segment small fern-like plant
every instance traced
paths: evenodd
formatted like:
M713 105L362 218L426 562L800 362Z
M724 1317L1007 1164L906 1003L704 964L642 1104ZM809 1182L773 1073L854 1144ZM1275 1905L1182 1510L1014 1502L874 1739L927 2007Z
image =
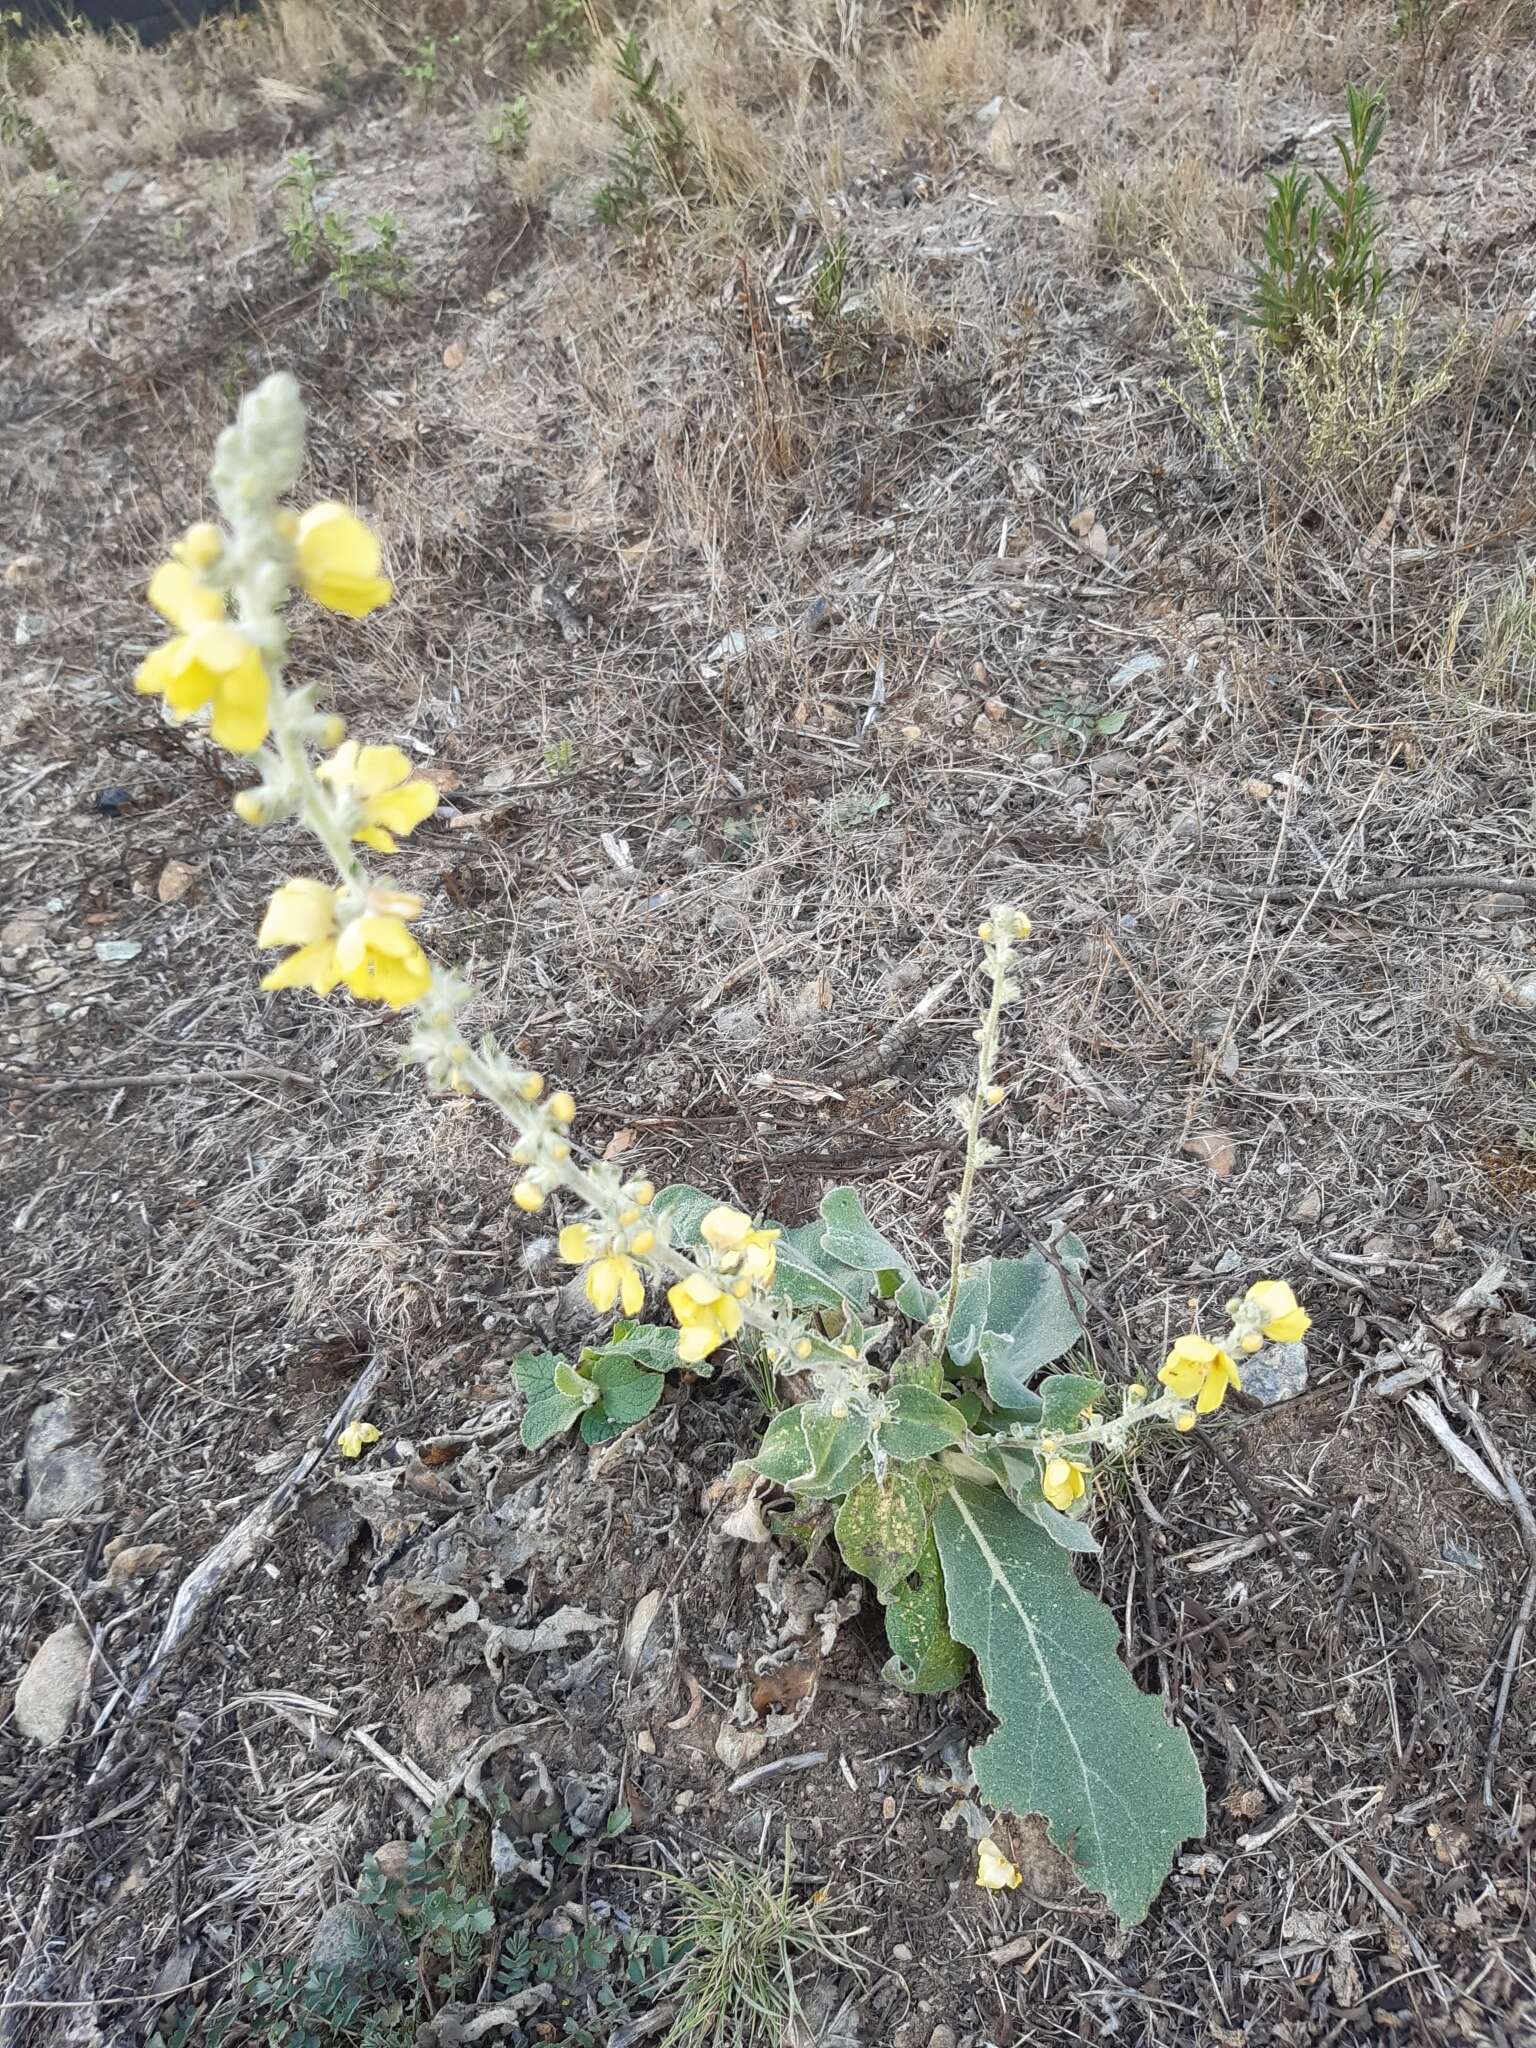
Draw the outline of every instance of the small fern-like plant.
M1249 320L1275 346L1287 353L1306 346L1309 328L1336 334L1351 321L1372 312L1389 280L1377 250L1380 228L1376 198L1367 175L1386 131L1387 107L1381 96L1351 86L1348 91L1349 137L1336 132L1332 139L1341 163L1338 182L1319 172L1316 180L1294 166L1271 181L1272 191L1261 232L1262 254L1252 269Z

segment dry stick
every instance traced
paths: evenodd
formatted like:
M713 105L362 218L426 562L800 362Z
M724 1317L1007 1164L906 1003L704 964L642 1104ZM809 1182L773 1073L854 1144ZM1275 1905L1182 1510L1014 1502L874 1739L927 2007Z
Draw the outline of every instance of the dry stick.
M1483 1777L1483 1805L1490 1810L1493 1805L1493 1785L1507 1707L1533 1612L1536 1608L1536 1518L1527 1494L1479 1412L1441 1376L1436 1383L1442 1398L1468 1424L1478 1438L1497 1477L1502 1482L1519 1523L1521 1538L1529 1566L1500 1680L1490 1732Z
M199 1560L179 1586L153 1656L132 1693L114 1731L81 1791L85 1802L109 1777L128 1730L188 1639L196 1621L234 1573L250 1565L272 1539L278 1523L294 1505L300 1490L339 1431L365 1406L385 1370L386 1361L378 1357L367 1366L334 1413L322 1437L305 1452L266 1498ZM69 1837L65 1837L51 1855L15 1974L0 2003L0 2048L15 2048L32 1992L47 1974L46 1950Z
M1436 875L1407 876L1363 885L1339 900L1339 908L1360 906L1389 896L1412 893L1460 890L1494 894L1518 894L1536 896L1536 879L1471 871L1462 871ZM1263 895L1269 902L1303 901L1310 892L1304 886L1230 883L1212 879L1206 884L1220 894Z
M187 1085L200 1082L222 1084L238 1082L279 1081L300 1084L312 1089L315 1085L315 1076L276 1067L251 1067L231 1070L166 1069L135 1074L83 1076L52 1080L22 1072L0 1074L0 1085L36 1088L42 1096L71 1092L106 1091L136 1087Z

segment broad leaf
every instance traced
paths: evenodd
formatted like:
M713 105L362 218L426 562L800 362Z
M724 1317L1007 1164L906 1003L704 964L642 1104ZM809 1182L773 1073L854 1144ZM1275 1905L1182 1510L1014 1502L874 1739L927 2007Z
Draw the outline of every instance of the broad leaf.
M900 1281L908 1277L911 1270L903 1254L868 1221L858 1191L848 1186L830 1190L819 1205L822 1219L821 1248L828 1257L854 1269L892 1276L889 1285L881 1285L882 1296L895 1292Z
M592 1382L584 1377L566 1362L562 1361L556 1363L553 1375L553 1384L555 1392L568 1401L583 1407L592 1406L599 1397L594 1390Z
M948 1353L958 1365L980 1360L992 1400L1005 1407L1025 1406L1031 1378L1082 1340L1086 1300L1074 1282L1086 1263L1086 1254L1078 1239L1066 1234L1055 1243L1052 1258L1037 1249L1022 1259L982 1260L962 1282L950 1328ZM1056 1259L1069 1277L1065 1281Z
M915 1323L926 1324L936 1315L944 1299L943 1294L928 1287L914 1276L908 1275L898 1288L894 1298L900 1312Z
M550 1354L523 1352L515 1360L514 1371L517 1382L526 1399L526 1408L520 1424L520 1438L526 1449L535 1450L571 1426L584 1411L583 1402L570 1400L556 1388L555 1379L557 1370L567 1370L564 1361Z
M835 1520L835 1534L841 1555L850 1568L872 1581L878 1594L885 1598L894 1584L915 1571L928 1537L928 1513L924 1491L915 1477L897 1470L888 1474L883 1484L870 1477L861 1481L842 1501Z
M856 1469L869 1441L869 1423L863 1415L836 1416L809 1403L780 1412L771 1420L753 1463L761 1473L805 1499L839 1498L862 1474Z
M679 1369L678 1329L621 1320L602 1344L593 1348L598 1355L614 1355L628 1358L658 1374ZM704 1360L690 1365L687 1369L701 1376L710 1376L712 1369L710 1361Z
M890 1378L892 1385L913 1384L923 1386L936 1393L941 1392L944 1386L944 1375L941 1362L916 1346L900 1355L891 1367Z
M886 1635L892 1654L882 1671L887 1681L906 1691L923 1695L952 1690L965 1677L970 1660L968 1651L953 1639L949 1629L942 1568L931 1529L911 1577L895 1585L884 1598Z
M921 1384L910 1382L894 1385L884 1398L888 1417L877 1426L875 1440L879 1454L901 1462L926 1458L956 1445L964 1431L964 1418L955 1405Z
M785 1232L779 1243L774 1289L800 1308L834 1308L848 1313L868 1302L877 1285L873 1270L855 1268L829 1256L822 1247L823 1224L819 1221Z
M699 1243L702 1220L711 1210L720 1205L718 1199L686 1184L674 1184L656 1193L651 1213L668 1221L672 1243L686 1247Z
M582 1437L588 1444L604 1443L651 1412L659 1401L665 1385L663 1378L627 1357L605 1353L590 1361L589 1376L601 1394L601 1405L587 1410L582 1419Z
M1084 1411L1093 1407L1104 1395L1103 1383L1084 1376L1069 1373L1053 1375L1044 1380L1038 1388L1041 1404L1041 1427L1050 1432L1069 1433L1084 1426Z
M1188 1735L1167 1723L1161 1701L1139 1691L1118 1655L1118 1634L1111 1611L1076 1581L1070 1558L998 1491L956 1482L941 1496L934 1521L952 1632L977 1653L989 1705L1001 1725L971 1759L982 1798L1018 1814L1044 1814L1053 1843L1071 1856L1080 1880L1105 1896L1123 1922L1140 1922L1162 1885L1181 1842L1204 1831L1206 1797Z

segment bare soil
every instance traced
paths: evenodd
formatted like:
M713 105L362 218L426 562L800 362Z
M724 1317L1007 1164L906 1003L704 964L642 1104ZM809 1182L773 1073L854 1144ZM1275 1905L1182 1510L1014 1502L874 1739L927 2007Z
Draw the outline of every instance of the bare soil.
M804 1875L848 1896L871 1963L842 2024L870 2044L1520 2042L1536 2038L1531 1936L1536 1692L1514 1627L1535 1561L1512 1498L1491 1499L1385 1382L1416 1361L1450 1431L1519 1487L1536 1462L1530 1275L1533 855L1529 676L1491 693L1441 658L1454 605L1506 585L1531 537L1536 58L1529 37L1461 45L1427 84L1369 9L1347 50L1304 14L1293 52L1262 9L1234 27L1178 18L1010 36L1000 76L917 140L826 78L820 115L841 156L825 205L598 230L581 181L529 198L489 158L467 86L426 111L388 66L142 161L77 171L70 222L22 262L0 324L5 1279L0 1404L18 1463L4 1512L0 1710L44 1637L78 1618L95 1644L92 1696L59 1750L0 1725L0 1977L29 1967L5 2042L141 2041L169 1999L216 2006L242 1956L297 1953L368 1851L421 1817L401 1768L448 1787L485 1736L524 1728L490 1773L605 1783L635 1814L613 1894L659 1914L658 1872L726 1849L771 1859L787 1825ZM882 1685L880 1616L829 1558L726 1539L714 1482L753 1447L760 1411L730 1375L679 1387L649 1422L604 1450L522 1451L510 1361L584 1332L541 1220L511 1207L507 1138L483 1107L434 1100L396 1066L397 1020L257 990L250 933L298 850L233 818L230 764L132 694L132 667L157 635L140 591L169 534L202 512L211 442L237 394L274 366L294 370L312 407L311 492L356 503L384 533L400 601L362 627L306 619L298 658L359 736L399 741L442 781L445 804L394 865L429 900L429 943L475 978L486 1023L579 1098L587 1141L793 1224L842 1181L901 1242L937 1255L974 994L962 973L912 1031L902 1020L967 960L978 910L1000 896L1026 905L1038 933L1009 1051L1006 1157L985 1181L977 1242L1012 1251L1066 1218L1094 1253L1095 1353L1112 1377L1155 1363L1168 1328L1262 1273L1289 1277L1317 1320L1307 1391L1149 1455L1103 1504L1100 1581L1140 1682L1163 1689L1200 1751L1212 1812L1143 1928L1120 1930L1028 1825L1001 1824L1027 1885L984 1895L946 1777L987 1718L975 1691L915 1702ZM1195 148L1239 224L1194 276L1229 305L1266 165L1322 149L1348 62L1393 88L1380 185L1391 262L1425 351L1463 318L1474 336L1453 388L1403 453L1410 481L1377 546L1347 489L1298 512L1276 479L1222 473L1167 390L1183 366L1151 299L1098 237L1104 180ZM295 272L279 229L284 152L302 140L335 167L327 204L395 218L414 281L399 303ZM130 1702L190 1571L268 1497L370 1366L382 1443L355 1467L327 1453L143 1698ZM29 1416L61 1394L108 1475L99 1512L35 1527L18 1461ZM800 316L835 218L872 316L829 333ZM770 1776L736 1791L738 1731L768 1715ZM501 1641L571 1608L587 1619L549 1650ZM209 196L235 161L251 202L243 231ZM137 1576L111 1572L113 1546L166 1546ZM570 593L570 639L539 587ZM642 1648L624 1633L658 1593Z

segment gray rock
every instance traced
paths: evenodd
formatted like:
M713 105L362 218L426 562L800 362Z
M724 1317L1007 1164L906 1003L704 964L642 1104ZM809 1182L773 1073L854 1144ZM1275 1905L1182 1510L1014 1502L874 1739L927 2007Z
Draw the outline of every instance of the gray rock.
M48 1521L84 1521L99 1511L105 1492L107 1474L96 1452L75 1442L77 1423L73 1405L61 1397L40 1406L30 1418L23 1446L27 1493L24 1516L29 1525L38 1526Z
M307 1956L308 1966L318 1971L339 1970L349 1982L358 1982L387 1973L396 1965L397 1951L385 1928L368 1908L357 1901L342 1901L328 1908L317 1925Z
M100 1510L107 1480L102 1462L92 1449L64 1445L27 1470L27 1497L23 1514L28 1525L37 1526L53 1521L73 1522L88 1519Z
M1292 1343L1276 1343L1268 1345L1253 1358L1239 1361L1243 1392L1268 1407L1294 1398L1304 1391L1308 1382L1308 1359L1306 1343L1299 1341Z
M72 1622L55 1630L36 1652L18 1686L14 1703L15 1722L24 1734L45 1749L59 1746L67 1737L87 1684L92 1648L84 1630Z

